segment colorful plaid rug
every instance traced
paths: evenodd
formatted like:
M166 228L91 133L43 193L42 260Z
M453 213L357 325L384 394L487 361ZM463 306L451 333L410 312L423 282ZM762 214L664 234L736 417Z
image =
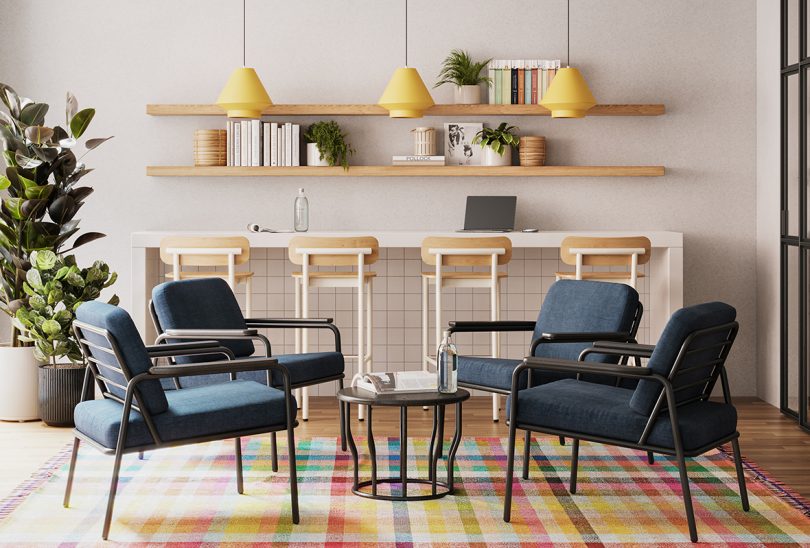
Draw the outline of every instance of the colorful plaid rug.
M231 441L156 451L142 461L133 455L125 456L110 539L119 544L169 543L190 545L272 543L361 544L385 546L480 544L489 546L643 544L690 546L675 464L659 456L655 465L648 465L644 453L587 443L581 446L578 492L574 497L567 492L570 450L550 438L535 439L530 481L516 480L512 524L502 522L506 439L464 438L458 454L457 495L426 502L381 502L351 495L351 457L339 451L333 439L320 438L298 441L298 456L301 524L291 525L285 446L280 444L280 472L271 472L268 437L244 439L245 495L236 494L233 448ZM738 545L810 544L810 505L773 482L751 464L746 464L751 512L741 511L732 461L723 452L715 451L692 462L690 470L699 537L702 543ZM0 543L11 545L99 545L112 459L89 448L81 449L70 509L61 506L69 451L68 447L0 504ZM377 447L380 476L398 474L398 441L378 439ZM426 474L427 440L410 440L410 469ZM363 473L368 473L368 458L362 458Z

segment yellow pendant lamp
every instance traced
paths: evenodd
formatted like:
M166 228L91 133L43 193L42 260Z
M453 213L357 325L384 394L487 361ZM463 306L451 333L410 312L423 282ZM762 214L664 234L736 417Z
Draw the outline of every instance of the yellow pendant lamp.
M246 67L245 62L246 41L245 30L246 19L245 14L245 0L243 0L243 66L234 70L231 74L225 86L222 90L216 104L226 111L227 117L232 118L260 118L264 109L273 104L254 68Z
M578 69L570 67L570 0L568 0L568 67L558 70L551 82L546 93L539 103L549 109L553 118L582 118L586 116L586 112L595 105L596 101L585 80Z
M405 66L396 69L377 104L389 111L389 116L393 118L422 118L424 110L435 104L427 88L417 70L407 66L407 42L408 0L405 0Z

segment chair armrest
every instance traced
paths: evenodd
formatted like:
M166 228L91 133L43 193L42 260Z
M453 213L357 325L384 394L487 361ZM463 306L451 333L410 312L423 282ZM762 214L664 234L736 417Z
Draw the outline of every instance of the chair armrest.
M240 338L254 336L258 334L257 329L165 329L164 334L169 337L186 338L216 338L220 339L235 338Z
M236 358L231 350L222 346L217 340L201 340L199 341L176 343L166 343L146 346L147 353L151 359L197 355L223 354L230 359Z
M595 341L611 341L622 342L633 341L629 333L625 332L562 332L558 333L542 333L541 336L532 341L529 355L533 356L538 346L545 343L592 343Z
M517 383L521 372L528 369L543 370L570 373L600 373L620 377L640 378L652 376L654 371L648 368L625 365L576 361L535 357L527 357L521 365L517 367L513 373L513 391L516 391Z
M149 373L154 376L164 377L191 376L206 375L220 373L231 373L251 371L259 371L271 369L281 370L283 374L288 374L286 367L279 365L277 360L273 358L255 358L253 359L243 359L227 361L208 362L184 365L176 365L154 366L149 369Z
M536 321L519 321L499 320L497 321L452 321L447 323L449 327L448 331L452 333L457 332L503 332L532 331L535 329Z
M306 324L321 325L333 324L333 318L249 318L244 320L249 327L277 327L281 324L300 325Z
M651 356L655 348L655 345L648 345L633 343L626 343L610 341L604 341L600 340L594 342L591 349L587 349L582 352L605 354L607 350L613 356L615 351L621 355L648 358Z

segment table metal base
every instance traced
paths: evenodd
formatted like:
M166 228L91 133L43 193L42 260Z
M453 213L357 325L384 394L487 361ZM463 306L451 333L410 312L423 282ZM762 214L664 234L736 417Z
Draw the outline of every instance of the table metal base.
M352 493L359 496L376 500L397 501L416 501L433 500L441 498L454 493L454 489L444 482L436 481L435 485L441 489L434 493L422 495L383 495L370 493L361 489L371 486L375 483L371 479L357 484L357 487L352 489ZM399 484L402 478L396 477L376 479L376 485L384 483L389 484ZM408 478L407 484L424 484L434 486L433 480Z

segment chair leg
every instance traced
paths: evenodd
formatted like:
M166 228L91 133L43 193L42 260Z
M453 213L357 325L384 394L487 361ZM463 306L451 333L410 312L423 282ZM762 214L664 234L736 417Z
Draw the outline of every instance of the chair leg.
M277 439L277 433L272 431L271 436L271 466L273 472L278 472L278 462Z
M685 459L682 451L678 451L676 456L678 463L680 478L685 509L689 528L690 538L692 542L697 542L698 538L689 484Z
M341 450L344 452L347 450L347 446L345 429L345 425L343 415L344 412L343 407L343 402L338 401L339 405L339 411L340 433ZM338 383L340 389L344 389L344 384L343 379L339 379Z
M114 504L114 500L116 495L120 469L122 458L122 448L118 447L116 451L111 482L102 534L102 539L107 541L109 534ZM124 444L119 443L119 446Z
M507 468L503 517L504 522L509 522L511 518L512 488L514 472L514 460L515 446L516 430L515 421L510 419L510 425L507 460Z
M292 514L292 520L294 524L298 524L300 520L298 502L297 479L294 432L292 426L288 424L287 432L288 442L289 469L290 477L290 490Z
M242 460L241 439L237 437L234 441L235 447L235 460L236 468L237 486L237 490L238 494L243 494L243 477Z
M144 460L144 453L143 451L139 451L138 454L138 459L140 460Z
M64 508L69 507L71 493L75 469L80 442L80 438L74 438L73 446L71 456L68 475L63 503Z
M530 448L531 446L531 432L526 429L524 439L524 447L522 467L522 478L527 480L529 477Z
M559 443L561 446L565 446L566 445L566 441L564 436L559 436Z
M578 461L579 451L579 439L575 438L572 441L572 455L571 460L570 483L569 490L571 494L575 494L577 486Z
M742 506L743 510L747 512L750 508L749 503L745 478L742 463L738 439L732 440L732 445L739 488Z
M649 463L651 465L655 463L655 457L653 452L651 451L647 451L647 455L648 465Z

